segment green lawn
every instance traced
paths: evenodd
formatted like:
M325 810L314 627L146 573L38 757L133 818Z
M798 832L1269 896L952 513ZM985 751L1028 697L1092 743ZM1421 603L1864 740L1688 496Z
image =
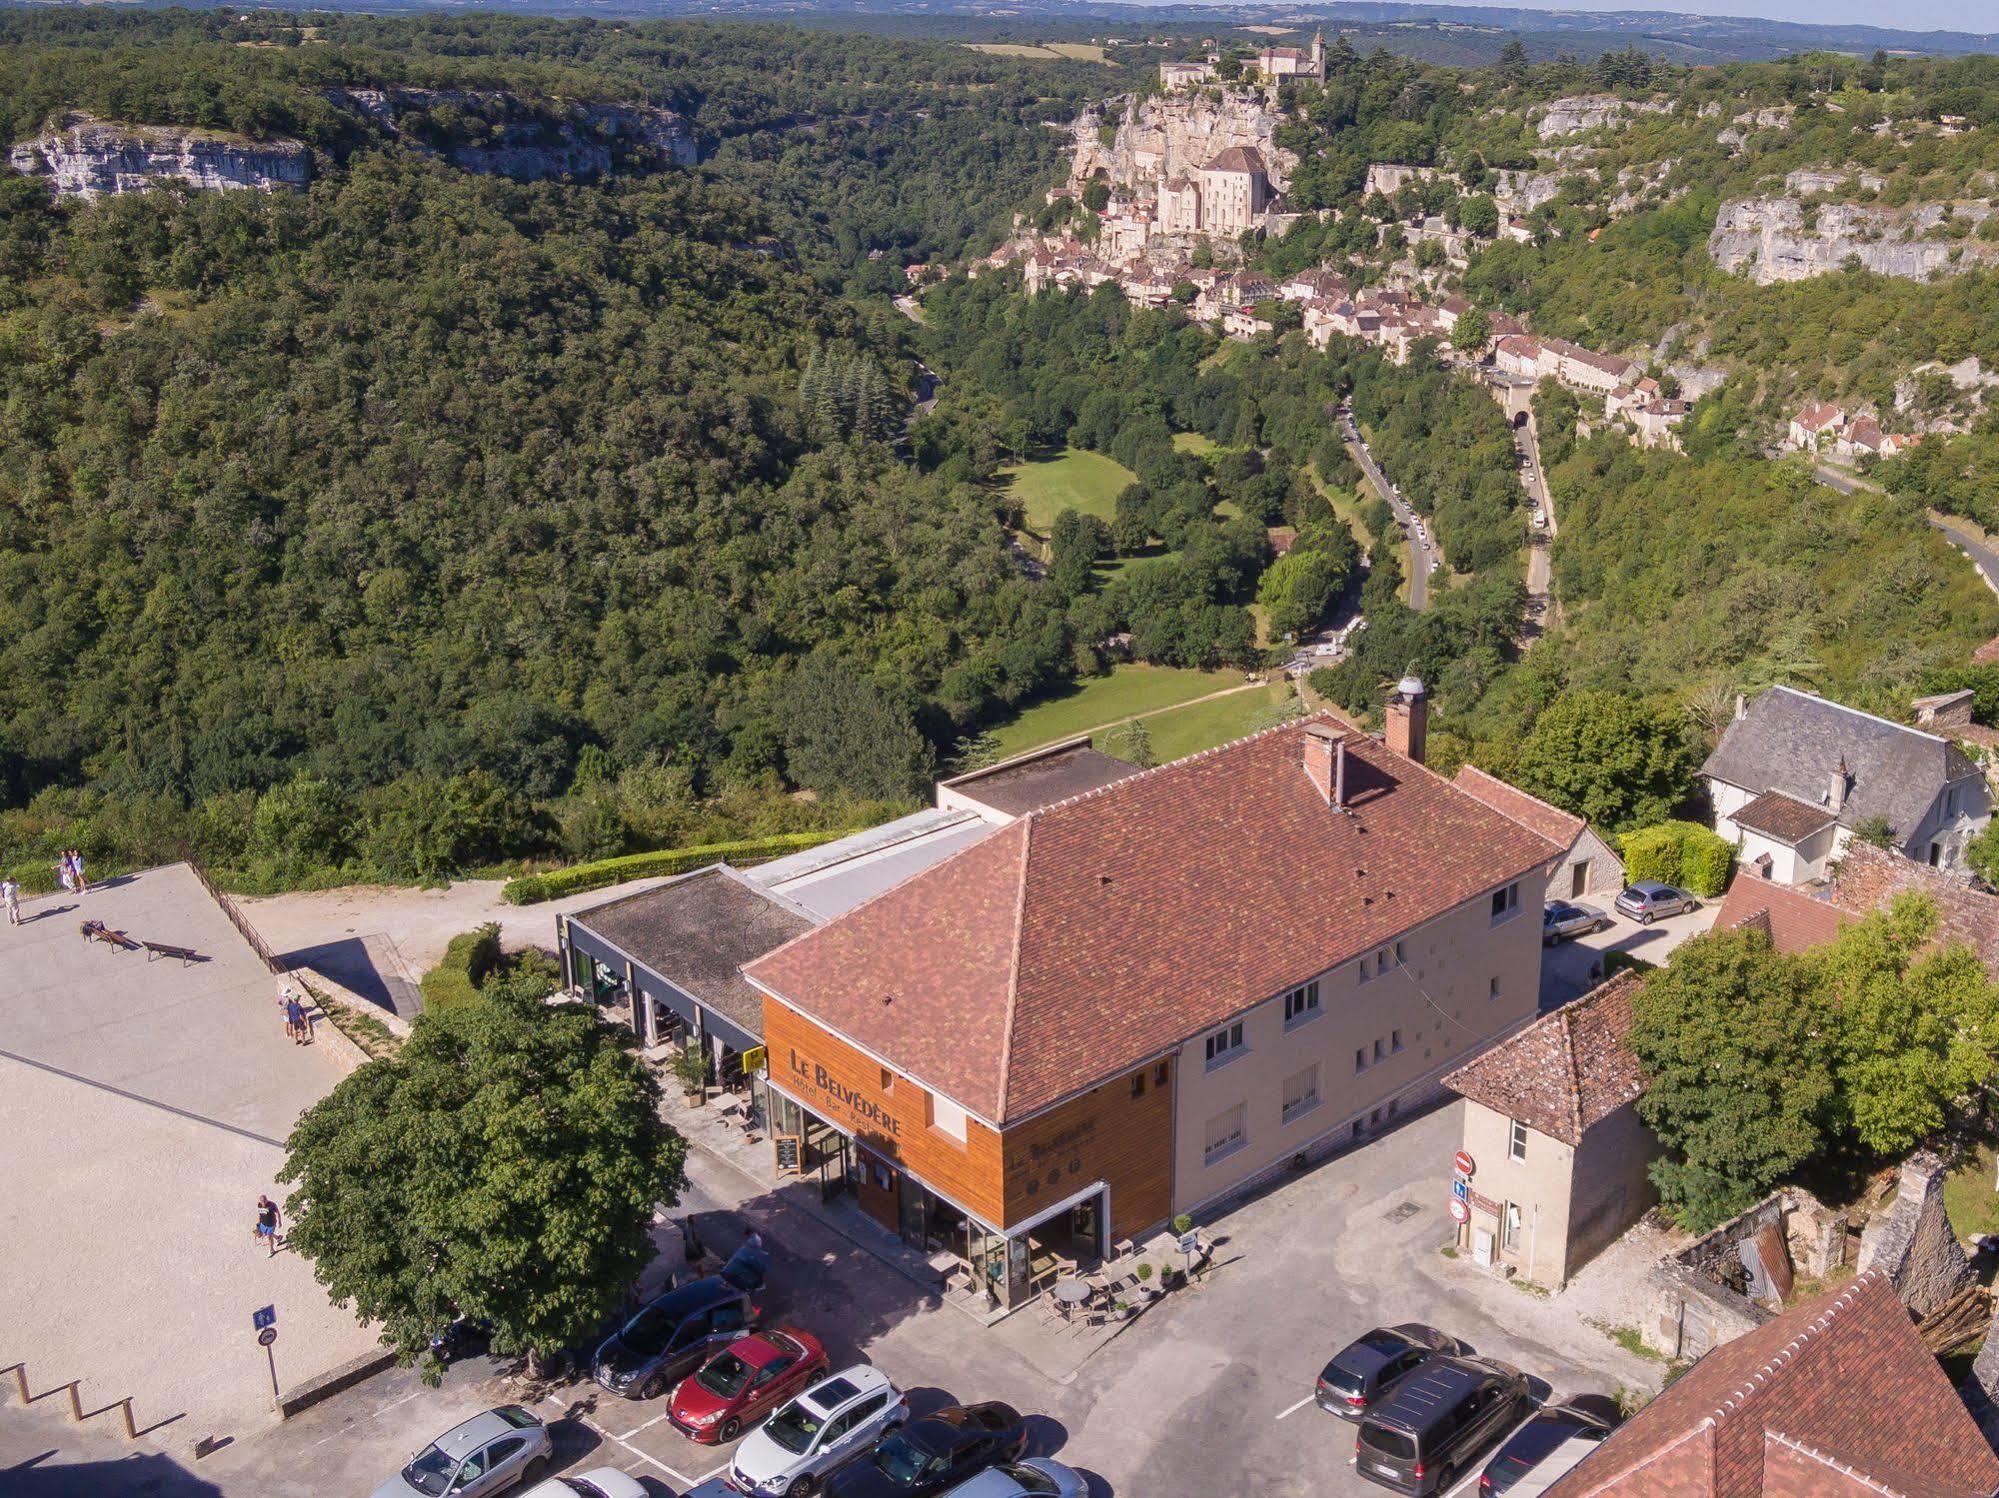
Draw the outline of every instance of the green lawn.
M1233 693L1228 696L1158 712L1145 718L1155 762L1165 763L1247 735L1269 725L1290 694L1289 682L1279 679L1265 687ZM1241 677L1226 673L1234 678L1230 684L1240 684Z
M1097 564L1097 572L1100 579L1107 582L1128 568L1139 563L1153 561L1175 561L1182 555L1179 551L1167 551L1161 543L1155 541L1143 552L1135 555L1106 558Z
M1999 1191L1994 1190L1999 1165L1990 1146L1980 1146L1975 1154L1961 1161L1946 1178L1943 1194L1947 1213L1953 1228L1961 1240L1976 1234L1999 1232Z
M1171 439L1176 450L1190 453L1204 458L1223 449L1218 444L1203 434L1194 432L1176 432Z
M1116 495L1135 480L1135 474L1101 454L1071 448L1056 457L1000 469L1010 491L1023 504L1028 530L1046 538L1057 516L1067 508L1095 515L1108 523L1114 519Z
M1197 697L1240 684L1241 674L1132 664L1117 667L1110 675L1082 680L1065 693L1040 701L992 733L1003 758L1048 742L1084 733L1132 716L1177 706Z

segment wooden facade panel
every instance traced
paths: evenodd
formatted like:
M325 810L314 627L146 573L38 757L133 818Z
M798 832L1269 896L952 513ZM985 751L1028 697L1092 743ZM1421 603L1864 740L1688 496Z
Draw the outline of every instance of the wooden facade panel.
M1007 1223L1020 1222L1101 1177L1111 1188L1111 1235L1122 1237L1154 1225L1170 1215L1173 1135L1171 1061L1162 1061L1116 1079L1004 1132ZM1134 1097L1134 1077L1143 1079L1143 1092ZM1168 1071L1164 1086L1158 1080L1157 1067Z
M890 1086L883 1087L883 1068L864 1053L780 1004L765 1002L765 1038L772 1081L820 1117L850 1135L865 1148L902 1167L993 1226L1003 1226L1002 1164L999 1136L975 1120L967 1119L964 1144L930 1127L928 1094L920 1085L890 1074Z

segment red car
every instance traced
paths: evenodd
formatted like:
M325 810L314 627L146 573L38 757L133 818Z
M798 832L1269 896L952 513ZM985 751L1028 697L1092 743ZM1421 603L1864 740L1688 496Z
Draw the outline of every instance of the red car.
M683 1381L672 1394L669 1415L673 1424L691 1439L704 1444L726 1443L800 1392L828 1375L828 1359L817 1337L787 1325L738 1338Z

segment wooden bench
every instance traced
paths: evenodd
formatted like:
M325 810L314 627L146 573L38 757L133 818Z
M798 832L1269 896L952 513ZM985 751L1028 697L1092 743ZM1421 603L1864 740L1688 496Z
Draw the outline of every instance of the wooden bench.
M86 942L99 941L113 945L123 950L139 950L140 944L124 932L106 927L102 922L93 919L82 922L80 926L81 935Z
M143 941L139 944L147 951L149 964L156 956L181 959L183 966L207 960L194 949L149 941Z

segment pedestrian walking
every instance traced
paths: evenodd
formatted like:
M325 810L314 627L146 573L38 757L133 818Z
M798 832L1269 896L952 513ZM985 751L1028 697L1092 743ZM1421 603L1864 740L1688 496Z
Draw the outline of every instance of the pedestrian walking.
M4 904L9 926L18 926L21 922L19 903L19 886L12 876L8 875L0 879L0 904Z
M286 1000L287 1028L297 1044L310 1044L312 1039L310 1024L304 1008L294 995Z
M60 853L55 866L58 879L64 893L74 893L74 873L67 850Z
M84 868L84 858L79 849L71 849L70 854L70 864L78 893L89 893L89 887Z
M745 1230L744 1238L745 1246L760 1252L764 1249L764 1241L759 1231L753 1226L748 1226Z
M257 1237L267 1242L269 1256L275 1256L278 1235L281 1224L281 1216L278 1206L266 1195L260 1195L257 1208L255 1232Z

